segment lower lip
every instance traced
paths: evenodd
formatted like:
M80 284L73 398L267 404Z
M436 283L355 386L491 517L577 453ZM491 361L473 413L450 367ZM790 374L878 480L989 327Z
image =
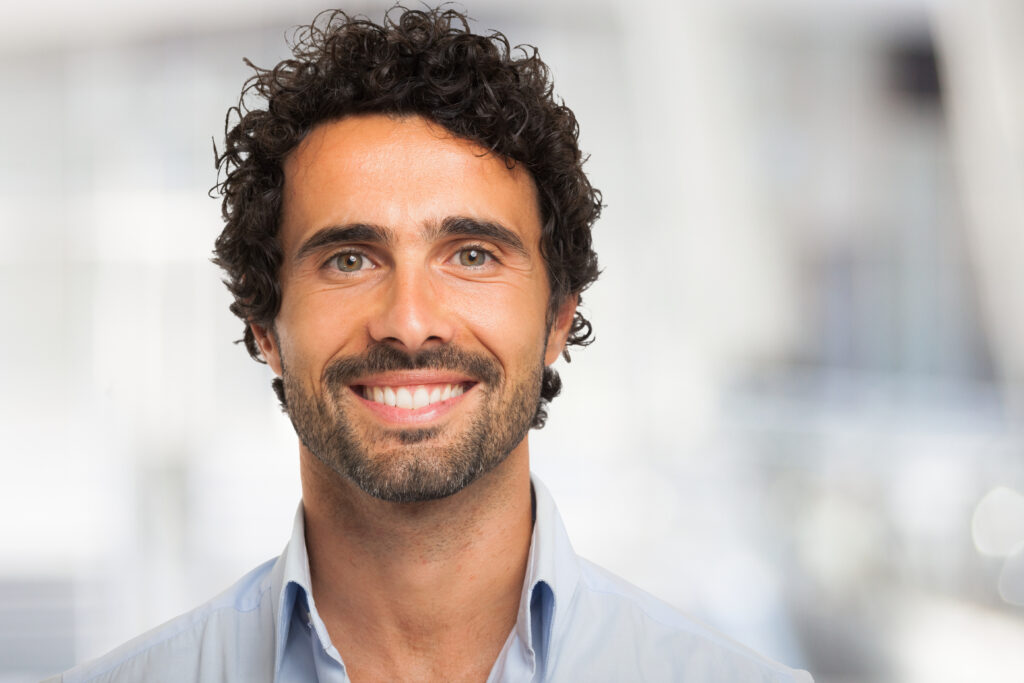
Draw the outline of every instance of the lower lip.
M353 395L373 413L385 421L400 424L421 424L433 421L444 416L452 410L468 395L478 386L474 384L460 395L416 409L408 409L391 406L366 399L357 391L352 389Z

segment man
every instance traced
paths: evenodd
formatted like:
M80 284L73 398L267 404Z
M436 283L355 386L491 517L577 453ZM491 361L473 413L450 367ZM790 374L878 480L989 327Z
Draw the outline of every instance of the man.
M242 95L263 97L265 108L238 107L219 160L226 226L215 245L251 355L270 364L275 390L299 437L302 500L286 550L209 603L63 676L64 681L796 681L810 678L753 654L575 555L546 489L530 476L527 431L545 423L545 405L561 388L551 365L568 345L588 343L591 327L578 310L580 293L598 277L589 231L600 211L600 196L583 173L574 114L554 99L545 64L531 51L513 54L502 35L474 36L458 12L394 10L381 26L335 13L324 14L297 36L293 58L253 76Z

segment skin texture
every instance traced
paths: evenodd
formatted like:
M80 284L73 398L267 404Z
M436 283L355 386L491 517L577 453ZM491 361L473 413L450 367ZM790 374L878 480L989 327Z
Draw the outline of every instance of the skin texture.
M480 437L501 443L500 453L452 493L399 503L365 492L329 453L314 452L299 442L307 541L316 604L353 680L485 680L515 621L531 535L528 444L523 426L504 429L506 407L539 395L539 369L554 362L564 346L577 300L570 296L547 325L548 283L539 244L540 224L535 187L528 173L418 117L352 116L316 127L287 160L281 234L284 262L281 270L282 306L272 328L252 325L260 350L275 373L285 376L286 391L314 401L327 421L343 416L351 440L389 486L405 486L408 472L447 473L461 445ZM375 408L342 383L332 382L327 368L340 360L360 357L384 345L410 356L450 347L483 360L495 376L466 377L468 391L442 408L411 417ZM419 384L436 377L450 382L461 370L400 370L345 378L353 384ZM388 235L384 242L363 239L302 249L326 228L357 225L375 226ZM455 217L504 227L522 247L498 239L439 231Z

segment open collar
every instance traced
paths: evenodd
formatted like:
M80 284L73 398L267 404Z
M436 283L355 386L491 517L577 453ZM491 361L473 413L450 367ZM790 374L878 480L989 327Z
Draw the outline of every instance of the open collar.
M579 580L579 563L550 492L539 479L531 475L531 492L533 496L535 519L515 630L518 642L523 649L522 655L530 661L530 669L545 671L552 641L557 640ZM314 630L325 648L336 653L315 607L305 538L303 506L300 502L295 514L290 541L271 571L271 585L274 597L275 649L275 676L280 672L295 608L308 610L301 620Z

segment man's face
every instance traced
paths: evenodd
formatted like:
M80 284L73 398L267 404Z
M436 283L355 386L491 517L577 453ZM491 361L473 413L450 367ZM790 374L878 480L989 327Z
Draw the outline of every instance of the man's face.
M285 259L280 272L282 306L272 328L253 327L267 361L284 382L289 415L303 444L314 456L373 496L400 503L450 496L496 466L515 449L526 449L525 437L538 403L543 365L553 363L564 345L576 299L566 300L549 329L546 317L549 293L544 260L539 250L540 218L533 181L519 166L512 170L483 149L417 117L399 118L374 115L347 118L317 126L287 159L280 237Z

